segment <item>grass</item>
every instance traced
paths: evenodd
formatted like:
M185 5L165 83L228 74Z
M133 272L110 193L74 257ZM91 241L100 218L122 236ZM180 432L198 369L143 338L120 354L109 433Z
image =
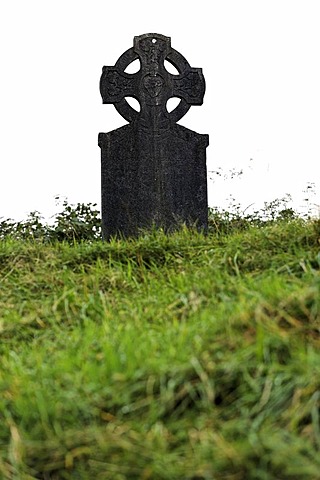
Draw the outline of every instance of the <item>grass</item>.
M8 239L0 242L0 478L13 480L108 479L177 480L320 479L320 252L319 222L294 219L225 234L211 233L207 236L185 230L168 236L161 232L146 233L136 240L115 240L111 242L49 243Z

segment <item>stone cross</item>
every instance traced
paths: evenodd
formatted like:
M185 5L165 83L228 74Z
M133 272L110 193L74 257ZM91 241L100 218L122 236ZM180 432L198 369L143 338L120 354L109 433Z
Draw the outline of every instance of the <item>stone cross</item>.
M122 54L114 66L103 68L100 84L100 91L104 103L112 103L129 124L108 133L99 133L99 145L101 149L102 183L102 225L103 237L107 239L115 235L129 236L138 234L140 230L154 226L170 230L184 223L205 231L207 227L207 209L206 148L209 142L208 135L201 135L175 123L184 116L192 105L202 105L205 88L205 83L201 68L192 68L184 57L171 47L170 37L152 33L134 37L134 46ZM140 62L140 69L136 74L125 73L126 68L137 58ZM173 97L178 97L181 102L170 114L167 109L167 101ZM133 97L140 103L140 112L136 111L127 101L125 97ZM179 71L176 76L166 70L165 61L170 63Z

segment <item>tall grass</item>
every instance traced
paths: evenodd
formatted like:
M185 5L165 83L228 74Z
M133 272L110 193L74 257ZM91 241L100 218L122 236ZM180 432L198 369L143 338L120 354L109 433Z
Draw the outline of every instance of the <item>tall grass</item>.
M170 235L155 230L133 240L49 242L42 239L20 240L8 235L0 243L0 478L13 480L108 479L229 480L320 479L320 252L320 221L299 219L292 216L259 225L249 222L241 224L217 222L207 236L185 229Z

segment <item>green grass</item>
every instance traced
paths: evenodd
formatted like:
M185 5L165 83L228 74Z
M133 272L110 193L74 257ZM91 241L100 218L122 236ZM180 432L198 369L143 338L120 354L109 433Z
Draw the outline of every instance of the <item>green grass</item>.
M319 222L295 219L226 234L203 235L185 230L168 236L160 232L153 232L131 241L117 240L107 243L96 241L73 244L28 242L7 239L0 242L0 478L13 480L108 479L177 480L320 479L320 241Z

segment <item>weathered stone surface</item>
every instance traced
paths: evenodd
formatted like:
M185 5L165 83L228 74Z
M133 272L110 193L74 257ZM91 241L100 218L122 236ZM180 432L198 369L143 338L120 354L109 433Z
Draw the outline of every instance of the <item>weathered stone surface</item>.
M111 132L99 134L99 145L101 149L102 181L102 222L103 236L107 239L114 235L120 234L124 236L136 235L140 229L148 228L154 225L169 230L178 226L183 222L189 225L195 225L200 229L207 230L207 209L206 148L208 144L208 135L202 135L176 124L192 105L202 105L205 88L205 82L200 68L192 68L183 56L171 47L170 38L157 34L146 34L134 38L134 47L128 50L121 56L113 67L104 67L99 86L104 103L113 103L119 113L130 123ZM130 63L136 59L140 59L140 70L134 74L129 74L124 71ZM181 99L180 104L171 112L167 112L167 100L173 96ZM124 97L134 97L140 102L140 113L133 109ZM164 60L169 61L178 71L180 75L172 75L165 68Z

